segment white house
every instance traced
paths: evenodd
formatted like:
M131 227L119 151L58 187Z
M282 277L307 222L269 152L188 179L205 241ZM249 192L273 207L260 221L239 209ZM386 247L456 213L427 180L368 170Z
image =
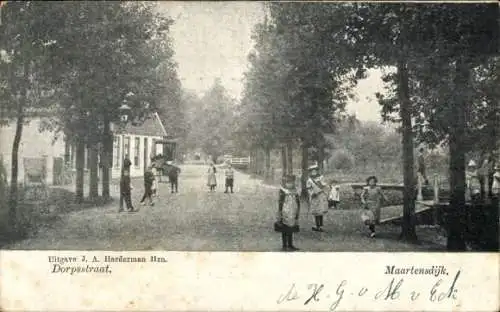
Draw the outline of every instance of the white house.
M62 136L55 137L53 132L39 132L40 126L43 121L43 117L31 118L29 123L24 125L18 155L19 164L18 180L21 184L34 167L35 171L41 170L45 176L45 182L50 185L71 183L75 172L75 146L66 143ZM130 170L132 178L142 176L146 167L151 164L151 157L163 153L162 145L156 145L154 141L163 139L167 134L157 113L140 125L127 124L123 127L114 126L114 136L112 166L112 178L119 178L121 167L124 157L128 157L132 163ZM8 180L10 180L11 154L16 126L14 122L6 126L0 126L0 159L8 173ZM89 168L89 154L86 149L85 166L87 172Z

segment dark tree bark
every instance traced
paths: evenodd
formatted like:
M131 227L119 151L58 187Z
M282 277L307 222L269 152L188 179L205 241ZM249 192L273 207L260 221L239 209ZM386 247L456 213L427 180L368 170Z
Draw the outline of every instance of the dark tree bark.
M93 200L97 198L98 196L98 144L94 142L89 147L89 151L90 155L89 160L90 160L89 167L89 199Z
M102 170L102 194L103 198L108 199L110 198L110 186L111 168L112 160L113 142L113 138L110 129L110 124L109 120L106 116L104 119L104 128L103 145L101 158Z
M304 199L307 193L306 182L308 178L308 170L309 160L308 158L309 154L308 147L307 143L303 142L301 148L302 155L301 164L302 173L301 178L301 195Z
M449 141L450 163L450 188L451 192L450 205L451 207L448 219L448 228L447 249L450 251L466 251L465 236L466 215L465 198L466 183L465 170L465 153L466 149L465 142L466 114L466 110L468 102L463 90L467 90L467 84L469 80L470 70L465 59L459 58L456 63L455 92L456 96L451 104L450 117L450 132Z
M414 193L415 187L414 168L413 137L411 115L411 103L409 97L409 83L407 66L404 61L398 61L398 81L400 108L400 114L402 122L402 135L403 157L403 172L404 180L403 203L403 211L402 230L400 238L404 240L413 242L417 241L417 237L415 229L415 200Z
M264 152L265 154L265 177L266 179L270 179L271 177L271 149L268 147L266 147Z
M282 170L282 174L283 178L287 173L288 171L287 164L287 152L286 145L282 145L281 148L281 152Z
M291 175L292 173L293 175L293 147L292 142L287 142L286 148L287 160L287 174Z
M82 203L84 196L84 177L85 155L85 143L82 137L78 137L76 141L76 157L75 162L76 172L75 195L75 203Z
M17 112L16 129L12 148L11 161L11 177L9 199L9 214L8 212L9 223L15 231L17 228L17 220L18 194L18 156L20 143L22 138L22 134L24 121L24 109L26 105L29 71L29 63L25 62L24 65L24 84L22 87L21 96L17 104ZM14 80L13 73L9 65L9 78ZM15 89L13 92L17 92Z

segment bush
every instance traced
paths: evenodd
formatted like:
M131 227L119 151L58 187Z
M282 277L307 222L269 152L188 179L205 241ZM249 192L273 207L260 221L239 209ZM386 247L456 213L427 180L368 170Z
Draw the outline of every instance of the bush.
M335 169L340 170L349 170L353 168L354 164L354 157L348 152L344 150L339 150L341 151L336 151L331 158L330 157L329 163L331 163Z

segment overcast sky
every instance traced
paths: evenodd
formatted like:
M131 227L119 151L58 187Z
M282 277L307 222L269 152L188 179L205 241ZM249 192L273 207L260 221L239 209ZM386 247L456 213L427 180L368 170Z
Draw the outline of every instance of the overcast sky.
M254 25L262 20L264 14L262 3L256 2L173 2L167 1L159 3L161 10L176 20L171 32L174 40L175 58L178 64L178 71L183 87L197 92L201 94L211 86L216 78L220 78L224 86L233 97L240 98L243 87L242 79L248 65L247 58L248 53L253 47L251 36ZM380 121L379 107L376 102L374 94L381 91L383 85L378 72L371 72L368 78L360 82L356 90L357 100L349 103L347 108L349 112L355 113L360 120Z

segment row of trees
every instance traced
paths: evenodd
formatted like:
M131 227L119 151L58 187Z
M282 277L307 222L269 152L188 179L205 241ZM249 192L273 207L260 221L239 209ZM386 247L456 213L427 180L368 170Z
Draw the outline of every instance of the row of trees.
M234 153L235 138L233 135L234 130L238 122L235 100L230 97L222 84L220 79L215 79L214 83L210 89L206 91L202 97L192 93L186 92L184 99L185 110L188 117L188 126L185 145L186 149L193 150L200 148L203 153L211 156L213 161L216 162L217 158L225 153Z
M87 146L90 151L90 198L98 197L98 167L99 149L102 168L102 197L110 197L110 167L112 159L112 124L119 123L122 113L120 106L128 104L130 121L141 123L154 111L159 111L166 123L173 131L183 127L180 85L173 59L173 49L168 30L174 21L156 13L155 4L140 2L51 2L25 1L21 2L10 2L3 7L0 48L3 57L0 62L0 96L3 121L16 123L16 130L12 152L11 180L9 202L11 223L15 223L18 197L18 152L24 123L29 121L29 116L37 116L40 112L49 113L50 119L46 120L41 130L50 130L76 146L76 202L83 201L84 168L84 151Z
M452 251L465 249L464 234L465 153L477 148L492 150L496 147L499 111L498 78L498 6L491 4L445 4L289 3L283 4L269 3L267 7L267 19L257 26L254 33L255 47L249 58L251 66L246 76L245 91L241 106L247 117L239 129L240 134L248 138L249 147L267 150L286 145L283 154L298 142L303 148L302 169L308 166L308 148L314 146L322 150L325 134L336 130L337 121L345 118L344 108L353 87L369 68L392 68L384 77L389 93L378 96L384 119L399 123L402 135L404 178L404 211L402 239L416 241L414 213L414 141L436 144L448 144L450 151L451 205L456 208L450 219L448 246ZM283 166L291 169L289 157L283 157ZM322 164L321 151L317 156Z

